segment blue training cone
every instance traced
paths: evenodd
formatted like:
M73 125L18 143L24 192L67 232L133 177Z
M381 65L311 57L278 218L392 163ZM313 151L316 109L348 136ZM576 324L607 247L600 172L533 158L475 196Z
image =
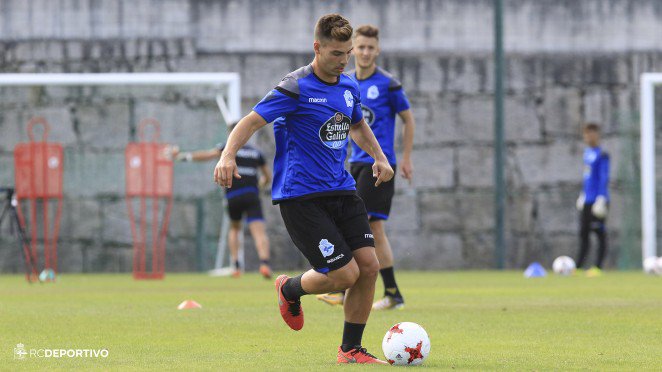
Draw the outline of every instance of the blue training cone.
M541 264L537 262L532 262L527 268L524 273L524 277L529 278L541 277L545 277L547 275L546 271Z

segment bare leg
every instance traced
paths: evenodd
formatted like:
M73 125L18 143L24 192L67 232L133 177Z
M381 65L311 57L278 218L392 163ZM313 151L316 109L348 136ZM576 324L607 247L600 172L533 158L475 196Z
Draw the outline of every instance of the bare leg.
M239 240L239 235L241 231L241 221L231 221L228 237L228 243L230 250L231 264L233 265L238 260Z
M259 259L263 261L265 260L269 260L270 257L269 240L266 233L265 223L260 220L255 220L248 224L251 234L255 242L258 255Z
M378 220L370 222L370 226L374 237L375 245L375 252L379 261L380 269L391 267L393 266L393 256L391 247L388 239L385 232L383 220Z
M351 323L366 324L372 307L375 289L375 284L379 269L379 263L373 247L364 247L353 251L353 254L359 269L359 276L355 283L347 290L344 303L345 321Z
M325 275L318 272L312 269L304 273L301 279L301 285L303 290L309 294L317 294L326 293L332 291L339 291L344 290L355 284L360 275L359 274L359 267L355 259L352 259L348 264L339 269L332 271Z

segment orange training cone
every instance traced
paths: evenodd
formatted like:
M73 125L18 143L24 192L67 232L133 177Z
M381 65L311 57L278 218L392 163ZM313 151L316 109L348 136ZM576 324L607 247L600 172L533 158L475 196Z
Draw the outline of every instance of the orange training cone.
M178 310L202 308L202 306L198 303L196 301L190 300L185 300L185 301L181 303L178 307Z

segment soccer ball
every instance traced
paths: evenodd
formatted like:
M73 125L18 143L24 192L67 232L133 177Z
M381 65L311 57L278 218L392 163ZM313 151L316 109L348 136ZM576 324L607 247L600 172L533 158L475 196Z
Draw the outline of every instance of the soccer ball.
M646 274L652 274L650 275L656 274L658 263L657 265L658 258L653 256L650 256L645 259L643 263L643 267Z
M420 325L410 322L402 322L394 325L387 331L383 339L382 348L385 356L389 364L394 365L420 365L428 357L431 347L429 338L426 332Z
M571 275L575 271L576 267L575 261L571 258L567 256L558 256L553 262L553 271L557 274L566 276Z
M55 280L55 272L51 269L44 269L39 275L39 280L40 282L53 281Z
M660 257L658 257L656 261L655 270L656 274L661 275L662 275L662 256Z

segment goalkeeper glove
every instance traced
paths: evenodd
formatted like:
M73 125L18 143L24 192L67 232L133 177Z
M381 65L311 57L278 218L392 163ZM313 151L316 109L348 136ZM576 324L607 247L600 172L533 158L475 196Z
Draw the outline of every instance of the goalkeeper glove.
M592 207L591 211L594 216L598 218L603 219L607 216L608 208L606 198L603 196L598 196L592 206Z
M584 208L585 200L585 194L581 192L576 202L576 209L581 212Z

